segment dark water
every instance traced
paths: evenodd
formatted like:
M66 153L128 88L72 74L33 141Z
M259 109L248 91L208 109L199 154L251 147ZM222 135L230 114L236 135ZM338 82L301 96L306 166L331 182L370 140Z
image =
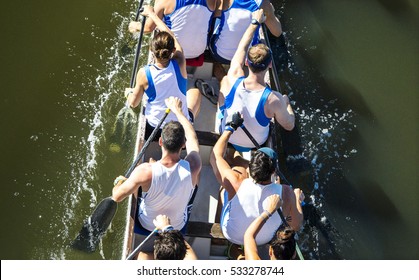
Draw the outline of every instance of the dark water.
M419 232L418 201L418 76L418 4L412 1L309 1L295 0L276 3L277 13L281 15L289 44L290 62L283 74L287 82L284 89L290 94L299 117L304 153L312 163L313 173L302 178L290 175L311 197L318 215L311 218L300 237L300 243L307 258L318 259L419 259L417 236ZM120 204L117 215L98 252L88 255L71 250L68 245L98 201L110 195L113 179L124 172L131 162L131 147L129 143L117 154L109 150L110 138L116 114L123 106L123 89L129 84L135 41L125 31L138 3L132 1L90 0L86 1L16 1L2 4L1 15L2 90L0 114L1 130L1 174L4 184L1 190L1 259L119 259L121 254L126 204Z

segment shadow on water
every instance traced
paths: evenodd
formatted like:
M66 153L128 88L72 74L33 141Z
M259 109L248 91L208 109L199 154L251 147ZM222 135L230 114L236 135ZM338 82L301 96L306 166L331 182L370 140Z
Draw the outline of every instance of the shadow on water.
M336 248L334 239L341 239L337 230L325 216L321 209L311 202L305 204L303 208L305 224L305 228L302 234L308 236L315 235L317 240L317 244L306 244L310 242L303 236L303 243L301 244L305 254L311 258L320 259L318 258L338 259L342 258ZM279 144L284 155L280 159L280 166L284 167L285 175L293 185L302 189L306 194L312 191L307 187L313 184L313 173L312 167L306 157L297 158L304 153L305 148L300 136L300 119L298 114L296 114L296 126L294 130L290 132L280 128ZM292 95L291 89L293 87L288 84L287 77L290 79L288 66L292 58L290 58L284 36L277 38L271 36L270 39L272 46L273 52L276 56L276 67L279 71L282 94ZM318 190L312 195L317 196L321 195ZM322 252L320 256L312 252ZM294 157L298 159L290 159Z
M403 18L407 16L412 14L412 8L413 8L409 2L410 1L402 0L395 1L389 0L376 0L381 6L387 10L387 12L394 16L394 17Z
M292 100L300 132L300 138L293 141L298 143L292 153L303 152L305 157L311 160L312 172L304 175L291 172L285 168L286 177L295 185L303 189L310 202L304 209L306 225L300 237L304 253L313 259L380 259L406 255L401 248L395 254L386 243L395 243L389 236L396 231L392 227L405 231L409 230L403 220L400 211L377 175L358 178L359 170L351 171L348 166L365 164L365 157L368 157L370 144L358 127L359 123L373 125L373 129L379 128L380 120L370 103L364 87L362 91L358 81L349 79L344 71L337 73L342 67L335 58L349 51L341 48L342 44L333 32L311 12L305 13L310 9L320 11L322 5L313 1L294 1L290 4L298 13L307 15L308 21L295 23L292 16L288 14L280 19L287 36L286 46L274 38L271 42L274 54L281 53L277 67L281 70L281 88ZM387 1L377 1L395 17L403 18L410 15L411 6L408 2L394 3ZM340 18L333 14L326 14L335 10L331 7L325 14L338 23ZM360 49L357 58L368 55ZM292 141L288 143L282 139L282 146L289 146ZM284 1L281 8L279 14L285 11ZM281 166L286 166L286 161L282 158ZM348 55L341 60L347 63L345 59L352 58ZM358 65L360 71L366 65ZM391 226L384 231L380 229ZM361 157L357 152L364 153Z

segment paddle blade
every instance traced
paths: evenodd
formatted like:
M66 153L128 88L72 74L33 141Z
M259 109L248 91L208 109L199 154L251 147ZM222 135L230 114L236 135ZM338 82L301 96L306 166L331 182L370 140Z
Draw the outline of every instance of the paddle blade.
M106 231L116 213L117 209L117 204L110 196L101 201L92 214L84 223L84 224L78 235L72 243L71 246L76 249L86 252L90 253L95 251L98 244L101 238Z
M127 147L130 141L135 138L133 134L135 130L137 123L137 115L132 108L126 106L118 112L110 140L111 142L110 151L115 152L112 146Z

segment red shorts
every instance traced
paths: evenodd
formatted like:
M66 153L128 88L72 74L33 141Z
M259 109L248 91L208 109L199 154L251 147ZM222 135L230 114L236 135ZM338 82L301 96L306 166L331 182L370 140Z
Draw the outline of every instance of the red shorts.
M198 67L203 65L204 59L204 54L201 54L201 55L195 58L186 59L186 65L189 66Z

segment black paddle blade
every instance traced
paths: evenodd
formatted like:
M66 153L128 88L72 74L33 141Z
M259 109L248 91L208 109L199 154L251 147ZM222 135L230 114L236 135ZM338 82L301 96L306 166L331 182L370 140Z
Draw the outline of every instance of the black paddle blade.
M111 136L110 137L111 144L110 148L111 152L119 152L122 147L128 147L131 140L135 138L133 134L135 130L137 123L137 115L132 108L128 107L123 107L118 113ZM114 147L119 147L119 149L117 148Z
M76 249L89 253L94 252L101 238L106 231L110 224L117 211L117 204L110 196L101 201L92 214L84 223L84 224L78 235L72 243L71 246Z

